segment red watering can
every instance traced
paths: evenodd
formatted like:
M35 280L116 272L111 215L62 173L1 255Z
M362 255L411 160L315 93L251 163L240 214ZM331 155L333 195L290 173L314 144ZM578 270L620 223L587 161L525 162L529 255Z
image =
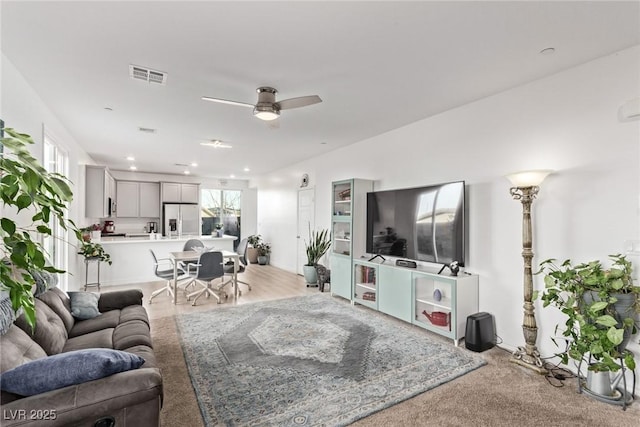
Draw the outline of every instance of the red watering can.
M421 314L425 315L432 324L438 326L449 326L450 330L450 323L451 313L448 313L435 311L430 314L424 309Z

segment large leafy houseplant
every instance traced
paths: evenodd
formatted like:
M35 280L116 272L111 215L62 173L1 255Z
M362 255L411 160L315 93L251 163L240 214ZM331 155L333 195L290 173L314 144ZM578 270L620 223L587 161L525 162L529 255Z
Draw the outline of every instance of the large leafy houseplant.
M554 259L542 261L539 273L544 273L545 288L541 296L544 307L555 306L568 317L561 334L567 338L566 349L556 355L566 364L570 358L579 361L591 359L589 370L596 371L618 371L621 367L619 361L621 357L629 369L636 369L633 353L624 350L630 335L637 332L635 321L636 313L640 312L640 287L634 285L631 275L633 265L623 256L618 254L609 256L613 262L611 268L605 269L600 261L594 261L573 265L569 259L558 265ZM561 325L556 325L556 334L561 329Z
M250 235L247 240L249 246L246 253L248 261L251 263L258 263L257 257L258 257L258 248L263 238L259 235Z
M316 266L324 254L329 250L331 243L331 239L329 231L325 229L318 231L312 231L310 228L309 233L309 241L305 242L307 261L306 266Z
M303 272L307 286L318 284L317 266L321 258L328 250L331 244L331 238L328 230L312 231L309 226L309 240L305 241L305 245L307 258L307 262L303 267Z
M35 323L35 309L32 288L34 284L33 272L59 273L63 271L47 264L47 253L37 236L39 234L46 237L52 235L51 223L56 222L65 229L72 228L78 238L82 237L71 221L65 218L68 203L73 199L68 179L60 174L48 172L26 148L34 143L29 135L19 133L10 128L3 128L6 137L1 138L3 150L0 160L0 195L3 204L0 222L1 254L4 262L0 263L0 272L1 288L8 291L14 312L23 309L27 321L32 327ZM7 216L7 209L30 212L30 221L16 221L17 215L12 215L13 219Z
M259 243L260 243L262 238L261 237L260 235L252 235L247 238L248 244L252 247L256 248Z

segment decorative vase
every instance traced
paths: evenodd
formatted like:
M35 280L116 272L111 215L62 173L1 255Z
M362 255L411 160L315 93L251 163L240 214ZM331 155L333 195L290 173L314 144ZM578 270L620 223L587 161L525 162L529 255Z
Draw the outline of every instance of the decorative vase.
M224 235L224 230L222 229L218 229L217 232L217 237L223 237Z
M253 247L248 247L246 253L248 261L253 264L255 264L259 261L257 261L258 253L257 249Z
M303 271L307 287L317 285L317 272L315 266L304 265L303 267Z
M259 265L266 265L268 261L268 257L265 255L258 255L257 257L257 261Z
M439 289L435 289L433 295L434 300L437 301L441 301L442 297L442 293Z
M91 235L90 240L96 242L96 241L100 241L101 237L101 231L99 230L95 231L91 231Z

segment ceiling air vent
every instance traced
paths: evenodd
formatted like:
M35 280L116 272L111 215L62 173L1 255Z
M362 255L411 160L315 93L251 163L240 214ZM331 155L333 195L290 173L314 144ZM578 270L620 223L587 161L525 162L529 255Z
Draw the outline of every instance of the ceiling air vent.
M130 76L132 79L141 80L151 83L154 83L162 85L166 85L167 73L143 67L132 65L129 66Z
M143 127L138 127L139 131L145 133L155 133L156 131L156 129Z

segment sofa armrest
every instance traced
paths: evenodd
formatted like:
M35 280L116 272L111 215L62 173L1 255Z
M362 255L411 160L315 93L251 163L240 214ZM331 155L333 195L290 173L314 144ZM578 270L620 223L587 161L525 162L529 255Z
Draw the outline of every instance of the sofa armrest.
M119 421L128 416L126 409L136 408L138 412L147 411L136 415L144 416L153 425L159 425L152 420L158 420L162 399L162 378L158 368L141 368L139 369L115 374L105 378L59 389L13 401L3 405L3 413L2 426L49 426L94 425L95 420L109 416Z
M142 305L142 300L143 296L142 291L138 289L133 290L113 291L111 292L101 293L98 303L98 308L101 313L116 309L122 309L125 307L133 305Z

